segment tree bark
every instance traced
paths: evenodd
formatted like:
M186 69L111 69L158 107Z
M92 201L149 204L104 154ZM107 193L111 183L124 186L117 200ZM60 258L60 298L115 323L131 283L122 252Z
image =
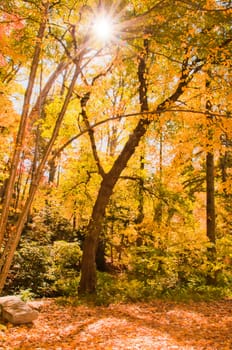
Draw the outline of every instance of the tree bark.
M163 142L164 142L162 126L160 126L159 148L159 184L158 186L159 200L155 208L154 209L154 221L157 222L157 223L159 227L162 223L163 219L163 201L162 194L163 174Z
M51 157L51 158L48 162L49 169L48 173L49 171L48 180L49 184L51 184L55 183L55 179L57 170L57 157ZM55 152L56 151L52 151L52 156Z
M213 136L213 119L212 115L207 115L207 125L208 149L206 155L206 231L208 239L212 243L213 247L209 249L210 255L215 252L215 248L216 238L215 230L216 226L215 221L215 197L214 174L214 159ZM212 108L212 103L208 100L206 102L206 110L211 112ZM206 89L210 88L210 81L211 80L207 79L206 84ZM212 72L209 72L209 76L210 74Z
M216 240L215 229L215 199L214 178L214 156L213 152L207 152L206 159L206 179L207 203L206 207L207 219L207 238L208 236L210 242L214 244L215 244Z
M145 158L143 153L142 155L140 157L140 169L141 173L138 182L138 214L136 220L135 218L135 223L137 224L141 224L144 218L144 183L143 174L144 166L144 162ZM143 152L144 154L144 151L142 151Z
M37 36L36 44L29 77L28 86L26 90L21 118L14 151L13 158L12 156L10 175L7 184L6 194L3 202L2 211L0 222L0 246L1 246L4 236L8 218L10 205L12 198L16 178L17 170L20 160L20 155L22 151L24 144L25 133L27 126L30 102L35 81L37 71L39 63L42 46L42 40L44 36L45 31L47 22L47 16L49 8L49 3L46 3L44 7L44 12Z
M206 233L208 238L211 245L208 249L208 260L214 265L216 258L216 225L215 218L216 220L215 213L215 190L214 167L214 158L213 135L213 119L212 115L207 115L207 123L208 149L206 155ZM210 273L210 271L207 276L207 283L210 285L214 285L216 281L216 273L214 272ZM206 103L206 110L211 112L212 108L212 103L208 100ZM210 88L210 81L211 80L207 79L206 84L206 89ZM210 76L211 71L208 75Z
M81 278L79 288L79 294L90 293L94 293L96 290L96 255L98 242L106 209L113 191L114 187L118 180L120 175L125 168L129 160L134 153L141 139L146 132L148 126L152 121L148 119L140 119L134 131L130 136L121 153L116 160L110 171L106 174L102 174L103 178L97 198L92 212L92 216L88 226L86 238L84 243L81 272ZM145 51L141 54L138 68L139 88L139 95L141 108L141 111L148 110L146 78L145 79L146 70L147 40L145 42Z
M207 191L206 200L206 230L209 241L212 245L208 249L208 259L210 263L214 264L216 260L216 238L215 205L215 197L214 174L214 153L209 151L206 156L206 193ZM210 285L215 285L216 281L217 273L212 271L207 274L207 283Z
M103 222L106 208L108 204L113 191L114 187L118 180L122 171L124 170L129 160L134 153L136 148L138 145L140 140L145 133L151 121L147 120L140 120L137 126L127 142L123 150L115 162L112 168L104 177L101 183L100 188L92 213L91 219L87 228L86 238L84 243L83 252L81 272L81 278L79 288L79 294L90 293L94 293L96 289L96 265L95 261L96 257L97 245Z

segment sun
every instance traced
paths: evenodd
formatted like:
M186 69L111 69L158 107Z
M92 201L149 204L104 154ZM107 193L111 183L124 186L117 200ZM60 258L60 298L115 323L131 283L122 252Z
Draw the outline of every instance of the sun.
M124 6L121 0L117 0L114 2L112 2L111 6L104 6L103 1L100 8L98 7L92 11L93 16L91 22L91 37L98 45L102 46L108 46L112 44L116 44L118 46L122 44L129 38L133 38L133 36L136 36L140 25L144 26L144 18L139 19L132 16L128 19L128 14L132 12L133 7L129 6Z
M112 18L108 15L105 13L101 13L100 15L96 16L93 25L93 32L96 38L97 39L103 42L107 42L112 40L114 36L115 31L114 22L113 18Z

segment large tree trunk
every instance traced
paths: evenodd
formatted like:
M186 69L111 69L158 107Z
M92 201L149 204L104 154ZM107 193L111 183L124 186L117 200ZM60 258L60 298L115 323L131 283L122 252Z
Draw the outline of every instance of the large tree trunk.
M116 160L110 171L104 175L102 171L103 178L97 198L92 212L92 216L87 229L87 233L84 245L82 261L81 276L79 291L80 294L89 293L94 293L96 289L96 255L98 242L101 231L106 209L113 191L114 187L118 180L127 163L133 154L141 139L146 132L148 126L151 122L151 120L144 118L139 121L134 131L130 136L121 153ZM148 45L148 41L145 39L145 48L143 53L141 54L138 69L139 86L140 108L141 112L148 111L146 77L146 60Z
M105 175L101 183L100 189L93 210L91 219L87 229L86 240L85 238L83 253L80 284L79 289L79 293L91 293L95 292L96 286L96 266L95 261L96 257L97 245L103 222L106 208L113 191L115 185L118 180L121 173L125 168L129 160L134 153L137 146L140 140L145 133L148 125L150 124L150 120L140 120L136 128L126 144L122 152L117 159L109 173Z

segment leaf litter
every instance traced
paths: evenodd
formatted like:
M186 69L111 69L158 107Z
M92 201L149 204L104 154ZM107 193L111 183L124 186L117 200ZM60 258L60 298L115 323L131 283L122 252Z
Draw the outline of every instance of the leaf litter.
M44 299L41 303L39 318L30 325L13 326L9 323L0 328L0 350L40 350L44 349L53 350L101 350L134 350L138 349L147 350L172 350L176 349L187 350L232 350L232 300L228 300L209 302L197 302L181 303L158 300L150 303L122 304L114 304L107 307L99 306L61 306L53 299Z

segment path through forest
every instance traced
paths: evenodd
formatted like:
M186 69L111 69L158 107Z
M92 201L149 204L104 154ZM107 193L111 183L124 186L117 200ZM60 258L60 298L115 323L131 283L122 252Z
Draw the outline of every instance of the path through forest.
M161 301L156 301L152 303L122 304L111 305L107 307L75 306L60 306L53 300L44 300L41 305L39 318L31 325L13 326L9 324L0 327L0 350L38 350L42 349L57 350L73 350L78 349L89 350L93 349L116 350L138 349L147 350L167 349L200 350L232 350L232 300L228 300L212 302L202 302L180 303Z

